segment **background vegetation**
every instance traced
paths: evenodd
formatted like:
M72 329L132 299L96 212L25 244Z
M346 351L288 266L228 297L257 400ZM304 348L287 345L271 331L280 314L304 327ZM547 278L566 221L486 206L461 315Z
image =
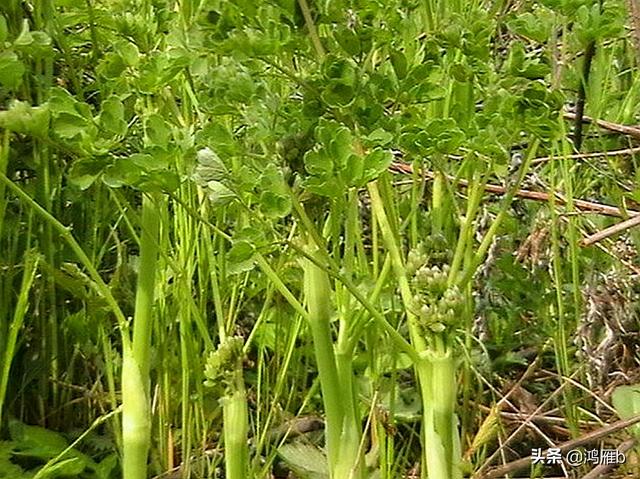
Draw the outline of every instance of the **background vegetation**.
M5 0L0 11L0 477L144 478L151 477L303 478L628 477L639 476L634 431L617 422L640 412L634 384L638 381L638 234L633 228L640 212L637 159L640 41L640 7L635 0L456 1L166 0ZM531 465L532 448L619 448L627 453L625 465L605 468ZM628 219L613 235L605 228Z

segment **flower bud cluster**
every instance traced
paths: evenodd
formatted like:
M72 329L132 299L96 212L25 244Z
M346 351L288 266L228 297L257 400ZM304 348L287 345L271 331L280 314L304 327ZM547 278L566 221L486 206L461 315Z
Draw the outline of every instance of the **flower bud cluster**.
M217 350L210 353L205 366L205 386L218 386L222 385L225 389L232 384L233 375L242 365L242 358L243 338L236 336L228 338L219 345Z
M407 257L406 266L407 275L410 277L414 276L419 269L428 262L428 255L423 247L419 246L419 247L410 250Z
M414 314L418 317L420 324L431 332L440 333L455 325L460 317L464 306L464 297L457 286L448 286L447 281L449 274L449 265L431 266L425 264L417 269L412 278L412 283L414 291L413 303L412 307Z

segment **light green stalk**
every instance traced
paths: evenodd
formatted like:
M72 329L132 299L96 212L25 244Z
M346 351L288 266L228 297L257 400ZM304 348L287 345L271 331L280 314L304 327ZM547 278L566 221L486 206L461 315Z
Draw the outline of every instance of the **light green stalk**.
M326 418L325 437L329 468L332 479L362 478L363 471L359 448L360 444L360 433L357 422L355 405L353 399L351 354L342 347L339 356L335 353L332 339L330 322L331 316L330 304L331 290L328 274L309 259L304 259L304 280L307 302L309 323L312 334ZM310 255L317 257L317 252L313 249ZM343 345L348 341L344 340L339 342Z
M342 411L340 399L340 387L331 337L329 300L331 291L329 280L325 272L308 260L304 260L304 283L308 309L309 323L313 339L314 348L321 385L326 420L325 437L327 453L330 467L338 462L340 444L340 433L342 422Z
M230 479L244 479L248 477L248 447L247 443L248 433L248 411L246 394L242 372L239 367L233 374L233 391L222 399L223 411L224 444L225 450L225 461L226 477Z
M150 443L150 409L149 386L151 339L156 268L158 256L159 216L153 199L145 196L143 200L141 220L142 232L140 239L140 257L135 306L133 340L131 347L125 344L123 350L122 386L123 406L123 479L145 479L147 475L147 462Z

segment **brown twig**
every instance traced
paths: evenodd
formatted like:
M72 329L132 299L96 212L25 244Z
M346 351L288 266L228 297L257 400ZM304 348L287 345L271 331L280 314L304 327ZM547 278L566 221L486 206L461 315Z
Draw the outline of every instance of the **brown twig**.
M594 119L588 116L582 116L582 122L593 123L606 130L626 135L640 140L640 128L636 127L630 126L614 123L607 121ZM571 120L576 120L576 114L571 112L564 113L564 118Z
M573 203L576 208L584 212L596 213L608 216L619 217L634 216L640 213L639 211L631 210L624 211L617 207L609 205L574 198ZM547 193L528 190L518 190L514 196L537 201L550 201L551 195ZM394 162L390 167L390 171L406 174L412 174L413 170L412 166L408 164L400 162ZM486 184L485 191L495 194L505 194L507 190L505 187L493 184ZM453 176L447 175L448 181L455 181L457 186L467 188L469 184L468 180L456 179ZM430 171L423 171L423 176L428 179L434 179L434 173ZM566 204L566 200L556 194L554 201L559 204Z
M584 238L580 242L580 246L589 246L602 240L636 226L640 224L640 215L636 215L628 219Z

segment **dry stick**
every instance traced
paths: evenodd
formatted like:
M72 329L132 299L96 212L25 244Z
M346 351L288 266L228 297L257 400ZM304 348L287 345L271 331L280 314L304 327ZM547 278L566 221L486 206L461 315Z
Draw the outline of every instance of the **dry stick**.
M579 438L562 443L558 447L561 452L566 452L575 448L593 443L613 433L640 422L640 415L636 415L631 418L617 421L601 428L586 434ZM483 475L477 477L476 479L496 479L507 474L523 469L531 465L531 457L526 457L511 462L496 468Z
M624 211L617 207L579 199L574 199L574 207L585 212L592 212L608 216L619 217L634 216L640 214L640 211L630 210ZM547 202L551 199L551 194L529 190L518 190L515 195L521 198ZM412 165L400 162L395 162L389 167L393 171L410 175L413 171ZM484 189L488 192L496 194L505 194L507 189L501 185L487 184ZM460 179L456 180L453 176L447 175L448 181L455 181L457 186L462 187L469 187L469 181ZM423 174L426 179L434 179L434 173L426 170ZM556 195L555 202L558 204L566 204L566 200Z
M599 465L581 478L584 479L599 479L605 477L605 475L613 469L620 465L619 463L612 463L610 464L603 464ZM616 450L624 455L627 451L634 447L636 443L636 439L629 439L621 444Z
M640 139L640 128L636 127L619 124L603 120L597 120L587 116L582 116L582 122L593 123L604 129L614 132L624 134L636 139ZM569 112L564 113L564 118L570 120L576 120L576 114Z
M539 422L544 424L559 425L557 424L563 425L566 423L566 419L559 416L547 416L543 414L531 416L518 412L499 411L498 414L506 419L514 421L524 421L528 420L532 422ZM477 404L472 402L473 405L484 412L490 413L493 409L487 405ZM588 424L592 425L597 424L593 421L583 421L582 424Z
M634 147L617 150L585 153L583 153L561 156L553 156L541 157L533 159L531 163L533 165L544 163L556 159L586 159L604 157L627 156L631 156L640 152L640 147Z
M604 229L592 235L583 238L580 243L581 246L589 246L602 240L636 226L640 224L640 215L636 215L626 220Z

